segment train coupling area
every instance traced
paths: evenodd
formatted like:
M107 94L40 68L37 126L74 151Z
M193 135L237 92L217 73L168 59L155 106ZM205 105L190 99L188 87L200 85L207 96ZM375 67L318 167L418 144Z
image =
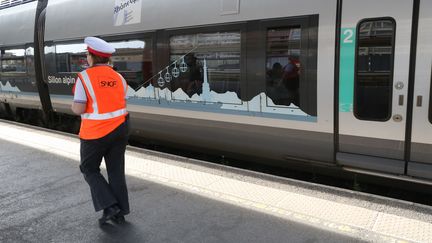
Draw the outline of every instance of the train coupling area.
M131 210L131 214L126 216L126 223L121 225L113 224L99 226L97 220L101 214L94 211L88 186L79 170L79 140L76 136L4 121L0 121L0 242L237 242L432 242L432 207L398 200L258 173L132 147L128 147L126 154L126 170Z

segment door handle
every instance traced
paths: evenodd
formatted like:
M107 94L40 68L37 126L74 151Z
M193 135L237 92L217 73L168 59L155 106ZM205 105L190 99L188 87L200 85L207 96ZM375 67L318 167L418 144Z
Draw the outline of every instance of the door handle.
M422 107L422 96L417 96L417 107Z
M399 95L399 103L398 101L399 105L399 106L403 106L404 104L404 95Z

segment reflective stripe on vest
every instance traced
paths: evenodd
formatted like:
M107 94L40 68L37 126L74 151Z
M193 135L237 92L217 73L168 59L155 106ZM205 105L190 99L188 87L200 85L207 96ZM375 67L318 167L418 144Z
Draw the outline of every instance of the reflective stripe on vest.
M96 96L91 82L86 70L85 70L81 72L81 75L83 79L82 81L84 82L86 86L90 96L91 96L93 103L92 102L93 113L87 113L81 114L81 118L83 119L96 120L105 120L118 117L127 114L127 110L124 108L125 109L120 109L115 111L101 114L99 114L98 109L98 105L96 100ZM126 82L123 77L119 76L123 79L122 80L124 87L125 87Z
M127 86L128 88L127 83L126 81L121 74L118 74L122 81L124 89L125 95L127 91Z
M88 113L81 114L81 118L83 119L98 120L105 120L128 114L126 109L121 109L113 112L105 113L102 114Z

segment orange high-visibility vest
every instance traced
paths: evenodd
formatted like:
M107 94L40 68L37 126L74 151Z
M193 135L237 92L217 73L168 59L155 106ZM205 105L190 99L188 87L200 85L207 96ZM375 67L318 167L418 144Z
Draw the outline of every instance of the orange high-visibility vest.
M85 113L81 114L81 124L79 137L83 139L98 139L108 134L124 122L127 114L126 107L126 95L127 85L125 79L118 73L109 66L105 65L92 67L78 74L86 92L87 97L87 101Z

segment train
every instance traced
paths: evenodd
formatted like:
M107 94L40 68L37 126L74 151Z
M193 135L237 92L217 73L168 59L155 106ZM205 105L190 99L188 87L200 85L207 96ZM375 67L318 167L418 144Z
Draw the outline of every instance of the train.
M352 172L432 185L432 27L432 1L426 0L226 0L185 0L181 1L119 0L108 1L104 0L3 0L0 4L0 115L19 121L31 120L44 126L78 128L80 119L71 112L72 91L78 73L87 68L85 36L97 36L112 44L117 49L112 58L112 67L124 76L128 84L127 105L131 120L131 138L146 142L182 148L279 166L297 166L308 169L325 167L343 173Z

